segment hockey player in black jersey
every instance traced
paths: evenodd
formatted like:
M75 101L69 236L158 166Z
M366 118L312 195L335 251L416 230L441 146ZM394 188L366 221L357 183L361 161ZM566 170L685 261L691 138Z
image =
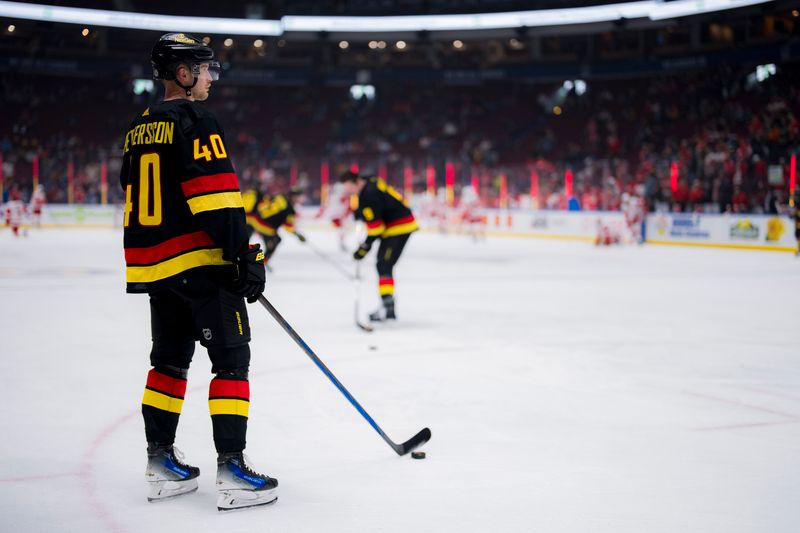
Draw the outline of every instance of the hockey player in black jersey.
M382 179L375 177L365 177L351 171L346 171L339 177L347 193L358 197L358 205L354 212L355 219L365 221L367 228L367 237L354 254L354 260L361 260L368 254L375 240L380 240L377 256L377 268L382 308L370 315L371 321L396 320L393 270L411 234L419 228L414 216L402 196Z
M173 444L186 388L188 371L198 339L207 350L214 375L209 388L209 407L217 455L217 504L220 511L273 503L277 498L277 480L253 471L244 456L249 400L250 327L245 301L254 302L265 288L264 254L258 245L250 246L238 180L227 151L224 132L213 115L197 103L206 100L220 70L212 49L190 35L175 33L163 35L151 51L154 79L161 80L165 88L164 101L150 107L134 120L125 137L120 182L125 195L124 228L127 292L149 294L152 332L151 365L142 402L148 457L146 474L151 502L195 491L199 469L185 463Z
M248 224L261 236L265 244L265 265L267 265L282 240L277 230L282 226L289 232L294 234L301 242L306 242L305 236L297 231L295 227L296 212L295 205L303 200L302 191L298 188L293 188L286 194L279 194L273 197L262 196L255 206L252 212L248 217Z

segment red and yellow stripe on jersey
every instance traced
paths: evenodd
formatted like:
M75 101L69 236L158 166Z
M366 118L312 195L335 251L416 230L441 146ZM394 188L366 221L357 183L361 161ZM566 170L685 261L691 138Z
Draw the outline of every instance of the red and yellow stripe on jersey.
M195 267L214 265L227 265L231 263L222 259L222 249L217 247L209 235L204 230L176 237L154 246L143 248L125 248L125 257L127 265L126 272L126 282L131 283L148 283L164 279Z
M247 216L247 222L260 234L268 236L273 236L277 234L277 229L268 224L260 217L255 213Z
M244 417L248 417L249 411L249 401L250 395L249 386L249 382L245 380L236 380L215 378L210 382L209 393L209 411L212 416L219 415L236 415Z
M295 213L294 208L287 197L279 194L270 199L265 199L256 206L252 215L254 216L248 216L247 222L260 234L266 236L273 236L277 234L278 229L282 226L289 232L295 232L294 222L295 220Z
M144 396L142 401L142 405L149 406L164 411L180 414L184 400L187 383L185 379L174 378L158 372L154 369L151 369L148 374Z
M381 220L374 220L366 222L368 236L375 237L388 237L412 233L420 228L419 227L413 215L408 216L388 222Z
M202 212L228 208L243 208L244 206L239 188L238 180L235 173L230 172L197 177L186 181L181 184L183 192L191 211L195 215Z
M411 233L419 229L419 227L413 215L407 215L409 216L387 222L385 231L383 232L382 237L389 237Z

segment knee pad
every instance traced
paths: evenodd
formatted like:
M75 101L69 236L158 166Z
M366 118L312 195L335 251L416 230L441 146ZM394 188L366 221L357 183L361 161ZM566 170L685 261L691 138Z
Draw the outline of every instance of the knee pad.
M174 366L168 365L158 365L154 366L154 370L159 373L176 379L181 379L186 380L188 375L188 368L182 368Z
M170 344L154 343L150 356L151 366L156 367L179 369L188 369L192 360L195 348L194 340L176 345Z
M249 376L249 367L244 367L230 370L219 370L216 374L215 378L223 379L248 380Z
M246 374L249 368L250 356L249 344L244 344L233 347L209 347L208 351L212 364L212 373L219 374L223 372L237 372L243 370Z

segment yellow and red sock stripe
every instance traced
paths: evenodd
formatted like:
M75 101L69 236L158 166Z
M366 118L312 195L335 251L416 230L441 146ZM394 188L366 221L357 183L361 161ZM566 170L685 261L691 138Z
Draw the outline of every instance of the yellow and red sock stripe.
M199 266L230 264L222 258L222 249L217 247L209 235L203 231L193 233L182 235L150 247L125 249L126 268L126 282L131 283L144 283L156 281Z
M389 237L411 233L419 229L418 225L413 214L402 218L387 222L385 230L381 235L383 237Z
M243 208L244 206L239 187L238 179L235 173L221 173L217 174L202 176L188 180L180 185L192 213L196 214L201 212L226 208Z
M148 375L142 404L173 413L180 414L184 400L187 382L185 379L175 378L158 372L154 369L150 369Z
M388 295L394 295L394 282L393 278L389 277L379 277L379 293L381 296Z
M249 411L249 400L250 396L249 385L249 381L243 380L234 380L215 378L210 382L209 393L209 410L211 415L235 415L248 417Z

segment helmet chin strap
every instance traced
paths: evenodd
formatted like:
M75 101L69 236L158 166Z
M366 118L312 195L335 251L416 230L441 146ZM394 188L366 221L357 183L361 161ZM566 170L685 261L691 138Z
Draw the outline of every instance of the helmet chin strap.
M198 81L197 77L193 76L194 81L191 85L187 86L180 83L177 78L174 80L177 85L183 89L186 93L187 97L191 96L191 89L195 87Z

